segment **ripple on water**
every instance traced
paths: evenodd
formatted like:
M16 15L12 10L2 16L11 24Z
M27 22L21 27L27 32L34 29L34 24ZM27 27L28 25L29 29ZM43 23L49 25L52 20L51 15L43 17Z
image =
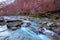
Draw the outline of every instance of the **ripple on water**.
M28 28L24 27L26 24L26 22L30 22L31 23L30 27L34 28L36 31L38 28L38 27L37 23L26 20L23 20L24 23L23 23L22 27L16 30L12 31L13 30L8 30L6 27L6 25L2 27L0 27L0 32L1 30L0 35L0 39L2 40L6 40L4 39L9 40L52 40L46 36L47 35L39 34L40 35L37 34L33 31ZM6 16L5 18L7 18ZM4 30L5 30L5 31L4 32Z

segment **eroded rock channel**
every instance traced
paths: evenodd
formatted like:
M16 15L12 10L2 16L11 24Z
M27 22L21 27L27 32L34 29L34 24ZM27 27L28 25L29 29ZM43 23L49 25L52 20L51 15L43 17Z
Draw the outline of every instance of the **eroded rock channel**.
M60 34L59 34L60 27L59 26L60 26L59 20L58 22L55 22L55 23L51 21L50 19L47 18L34 18L34 17L27 17L27 16L3 16L3 17L0 17L0 40L60 40L60 38L59 38L60 36L59 36ZM57 28L58 30L56 30ZM59 28L59 29L58 28Z

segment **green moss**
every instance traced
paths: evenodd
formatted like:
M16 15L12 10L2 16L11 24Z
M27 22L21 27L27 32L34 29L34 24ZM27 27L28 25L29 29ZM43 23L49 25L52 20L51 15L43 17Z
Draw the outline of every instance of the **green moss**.
M53 23L52 25L51 23L50 28L49 30L53 30L54 26L55 27Z
M54 27L54 24L51 24L50 27Z

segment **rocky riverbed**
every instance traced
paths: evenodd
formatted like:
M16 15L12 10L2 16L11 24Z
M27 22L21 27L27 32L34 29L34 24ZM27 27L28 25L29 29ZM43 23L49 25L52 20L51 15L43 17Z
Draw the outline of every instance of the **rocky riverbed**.
M37 18L26 16L1 16L0 19L0 40L60 40L60 35L59 37L60 33L60 21L58 20L56 21L55 19L54 21L50 19L45 17L43 18Z

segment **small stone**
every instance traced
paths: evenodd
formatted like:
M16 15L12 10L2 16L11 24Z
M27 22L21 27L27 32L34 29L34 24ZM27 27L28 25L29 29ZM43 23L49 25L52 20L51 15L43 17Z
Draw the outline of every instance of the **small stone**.
M28 22L26 25L26 27L30 27L28 26L32 25Z
M51 24L50 27L55 27L54 24Z
M45 21L41 23L46 24L49 23Z
M48 25L46 26L49 26L54 23L51 22L46 24Z
M38 27L38 32L42 34L43 34L43 30L44 30L41 26L39 29Z
M3 17L0 17L0 26L1 26L5 25L5 21Z

